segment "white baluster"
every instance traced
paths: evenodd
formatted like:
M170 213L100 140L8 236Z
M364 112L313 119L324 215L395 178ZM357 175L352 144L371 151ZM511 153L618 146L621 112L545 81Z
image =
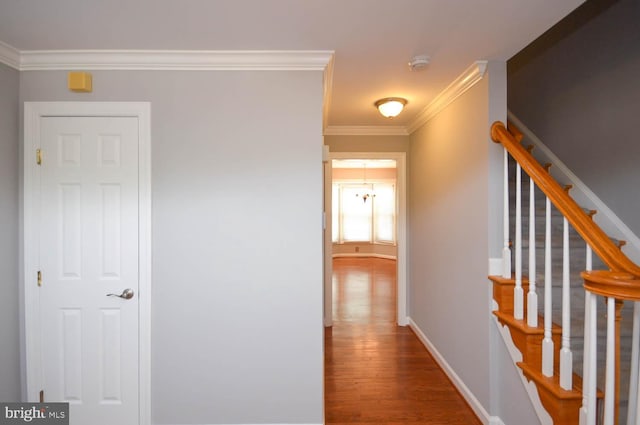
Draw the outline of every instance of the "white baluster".
M587 291L585 295L589 301L589 345L586 346L585 355L588 359L588 375L592 377L596 377L597 359L597 296ZM587 391L587 404L588 408L586 418L586 425L596 425L597 403L597 379L589 379Z
M580 425L585 425L587 422L587 413L590 408L588 397L588 390L590 383L591 376L589 372L589 358L587 354L590 344L590 322L591 318L590 301L591 294L589 292L585 292L585 306L584 329L583 372L583 395L582 406L580 412ZM586 271L592 271L592 251L588 243L586 245Z
M605 390L604 425L614 425L614 417L615 381L615 300L612 296L607 299L607 322L606 355Z
M535 184L532 179L530 179L529 206L529 290L527 300L528 305L527 316L527 324L531 327L538 327L538 299L536 291L536 252L535 229Z
M587 422L587 416L590 408L588 397L588 390L590 383L591 376L589 372L589 361L588 350L590 346L590 324L591 320L590 303L591 292L585 292L585 306L584 329L584 339L583 362L583 378L582 385L583 383L582 391L583 393L582 406L580 410L579 425L585 425Z
M508 164L509 154L506 148L504 150L504 183L503 206L503 233L504 241L502 257L503 259L503 278L507 279L511 279L511 252L509 244L509 175Z
M638 395L639 397L638 388L640 379L639 372L639 349L638 345L640 342L640 302L634 302L632 341L631 368L630 377L630 383L628 409L627 425L636 425L640 424L640 416L637 411L639 404Z
M546 199L546 207L545 252L545 276L544 299L544 336L542 350L543 359L542 360L542 372L545 376L549 377L553 376L554 360L554 343L552 337L552 276L551 272L552 268L551 259L551 203L548 197Z
M564 217L563 236L563 275L562 298L562 347L560 353L560 386L566 390L572 390L572 353L570 347L570 325L571 321L570 314L570 278L569 255L569 242L568 221Z
M522 285L522 227L521 194L521 169L520 164L517 164L516 169L516 214L515 257L515 277L514 300L514 318L518 320L522 320L524 316L524 295Z

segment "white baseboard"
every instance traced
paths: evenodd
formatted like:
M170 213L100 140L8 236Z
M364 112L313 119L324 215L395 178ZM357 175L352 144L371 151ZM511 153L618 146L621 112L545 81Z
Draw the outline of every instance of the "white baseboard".
M484 407L475 396L435 347L429 340L416 323L409 317L409 325L416 334L420 340L455 386L465 399L476 415L485 425L495 425L502 424L500 418L490 416Z
M387 259L396 260L397 258L396 256L390 255L381 254L373 253L335 253L337 254L332 254L332 258L349 257L365 258L368 257Z

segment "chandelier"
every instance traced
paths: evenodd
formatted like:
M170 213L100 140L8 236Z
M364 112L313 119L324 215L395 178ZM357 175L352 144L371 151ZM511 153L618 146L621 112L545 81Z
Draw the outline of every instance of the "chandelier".
M368 198L372 198L376 196L374 191L372 189L370 192L365 190L365 192L361 194L360 193L356 193L356 197L360 197L362 198L364 203L366 203ZM366 171L366 163L363 163L363 186L367 186Z

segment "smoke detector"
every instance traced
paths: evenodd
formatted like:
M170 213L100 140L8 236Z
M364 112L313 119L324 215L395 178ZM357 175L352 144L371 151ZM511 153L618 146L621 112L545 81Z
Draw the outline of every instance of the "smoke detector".
M412 58L408 63L408 65L412 71L419 71L425 68L430 63L430 59L429 56L425 55L417 55Z

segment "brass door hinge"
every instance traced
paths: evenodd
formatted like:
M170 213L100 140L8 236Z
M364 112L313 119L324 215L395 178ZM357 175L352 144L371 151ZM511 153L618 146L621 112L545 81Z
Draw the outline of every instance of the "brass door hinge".
M36 149L36 161L38 165L41 165L42 161L42 153L41 149Z
M37 283L38 287L41 287L42 285L42 275L41 271L38 271L37 274Z

